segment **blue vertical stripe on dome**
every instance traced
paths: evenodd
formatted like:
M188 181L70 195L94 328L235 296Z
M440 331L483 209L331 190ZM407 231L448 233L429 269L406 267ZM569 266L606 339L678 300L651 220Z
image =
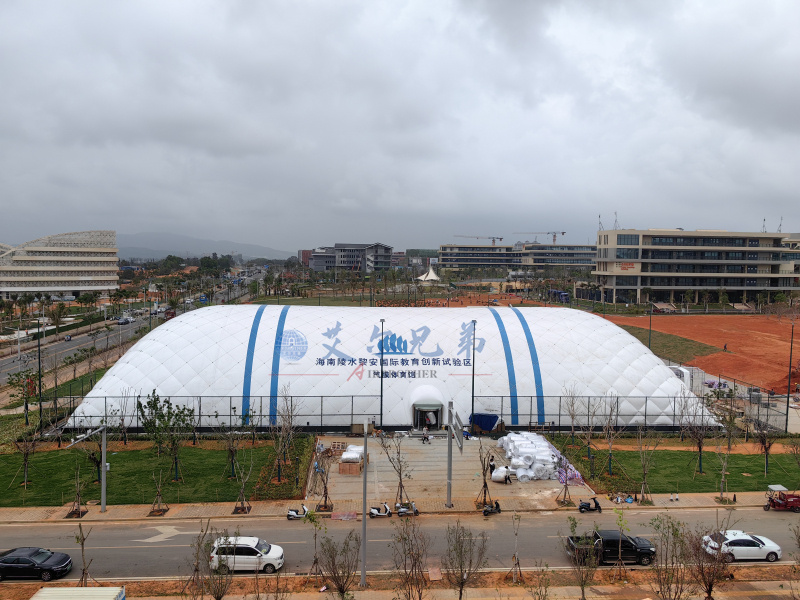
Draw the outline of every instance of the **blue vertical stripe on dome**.
M512 425L518 425L518 415L517 392L516 380L513 360L513 356L511 352L508 336L502 319L495 309L488 307L495 319L500 333L505 355L509 382L511 410Z
M544 404L542 380L538 356L533 338L529 327L522 313L518 308L512 307L512 309L516 314L519 319L526 337L530 353L535 382L537 401L537 408L538 424L544 424Z
M247 424L250 410L250 397L252 373L252 369L255 347L260 321L266 305L262 305L258 309L254 318L251 328L246 357L244 376L242 400L242 414L243 424Z
M281 348L282 339L287 312L290 307L287 304L281 311L278 321L273 352L273 357L271 374L270 395L270 425L276 424L278 388Z

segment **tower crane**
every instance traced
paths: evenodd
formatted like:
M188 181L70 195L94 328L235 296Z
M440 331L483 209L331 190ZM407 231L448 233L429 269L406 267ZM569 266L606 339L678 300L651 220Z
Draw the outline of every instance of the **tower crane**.
M565 235L566 232L562 231L558 232L559 231L550 231L546 232L514 232L514 234L520 234L545 235L545 234L553 236L553 244L556 244L556 239L558 234Z
M455 235L454 237L464 238L483 239L492 239L492 244L494 247L496 240L503 241L503 237L495 236L483 236L463 235Z

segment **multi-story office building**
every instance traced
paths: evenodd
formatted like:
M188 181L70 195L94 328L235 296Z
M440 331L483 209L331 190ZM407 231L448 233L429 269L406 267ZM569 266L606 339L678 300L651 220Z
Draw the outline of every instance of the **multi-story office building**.
M543 244L525 242L523 246L524 255L523 268L541 270L547 267L561 266L571 269L579 268L590 269L594 267L597 247L592 245Z
M380 243L364 244L350 244L338 243L331 247L321 247L314 250L309 260L309 266L315 271L328 271L332 270L357 271L368 273L391 268L392 254L392 247Z
M523 263L523 249L522 244L510 245L445 244L439 248L439 266L446 269L485 268L499 268L520 269Z
M709 291L716 302L723 289L730 302L746 302L755 300L758 294L764 293L768 296L778 292L800 291L798 267L800 263L800 236L776 233L732 232L716 230L649 229L645 230L605 230L598 233L596 267L593 272L607 302L684 302L698 303L704 291Z
M541 271L550 267L582 268L591 269L594 265L597 247L592 245L542 244L531 242L519 242L513 245L470 245L450 244L440 246L439 255L440 267L453 269L497 267L518 271L525 270Z
M115 231L85 231L48 236L13 247L0 243L0 298L9 299L13 293L18 295L42 293L57 297L70 296L76 297L87 292L98 292L106 294L118 288L118 254Z

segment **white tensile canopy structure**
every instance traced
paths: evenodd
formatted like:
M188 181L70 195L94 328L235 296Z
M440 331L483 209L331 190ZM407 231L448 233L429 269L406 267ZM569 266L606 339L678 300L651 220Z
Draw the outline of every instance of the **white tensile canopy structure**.
M415 278L419 281L426 282L435 281L437 282L441 280L436 274L434 270L432 264L429 268L428 272L419 277Z
M473 412L498 414L509 427L552 422L566 427L565 398L578 398L579 414L591 414L591 406L619 406L618 424L676 426L679 414L702 406L665 364L626 331L597 316L573 309L492 307L458 308L358 308L240 305L201 308L166 322L140 340L106 373L74 413L75 425L92 424L103 415L123 415L135 426L135 398L155 392L175 403L189 404L203 417L201 424L212 424L214 413L233 419L249 413L269 425L287 397L292 399L297 425L344 426L370 418L379 426L401 427L419 424L427 415L441 424L449 400L465 423Z

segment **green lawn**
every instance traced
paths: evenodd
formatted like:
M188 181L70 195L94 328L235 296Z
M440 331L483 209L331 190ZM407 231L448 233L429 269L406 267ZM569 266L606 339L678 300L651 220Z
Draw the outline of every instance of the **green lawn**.
M224 450L209 450L188 446L181 450L181 468L185 481L178 483L171 482L173 471L170 458L162 455L159 459L151 449L108 453L107 460L110 464L107 483L107 500L108 504L152 503L156 493L153 474L158 478L160 472L165 483L162 489L165 502L236 502L240 485L228 479L231 470ZM57 506L75 499L75 466L80 465L81 480L85 483L83 500L100 500L100 485L93 482L97 473L82 450L74 449L35 453L29 467L29 476L32 481L27 490L20 485L23 476L20 470L14 483L9 485L22 464L20 454L0 454L0 506L17 506L26 505ZM252 455L254 467L246 489L249 500L263 466L269 472L275 462L272 446L257 447L252 450L246 445L240 452L239 459L248 469ZM305 482L305 475L313 446L313 437L299 436L297 440L297 453L301 458L299 467L301 488ZM291 465L288 479L284 476L281 488L272 490L271 496L291 498L297 495L294 472L299 468Z
M653 331L650 341L650 347L653 353L660 357L679 363L686 363L697 357L709 355L720 351L719 348L670 334ZM625 330L647 346L650 329L624 325L619 326Z
M703 474L696 473L697 451L657 450L647 479L652 493L718 492L720 485L720 460L712 449L703 452ZM768 485L779 483L790 489L800 488L800 470L791 455L785 454L770 455L769 475L764 476L764 455L730 454L727 471L728 492L732 493L746 491L766 491ZM613 477L607 475L608 452L599 448L593 449L596 479L590 479L590 466L584 448L569 448L567 453L574 465L581 473L592 488L601 493L617 491L633 493L640 490L642 472L638 451L614 451L612 467Z

